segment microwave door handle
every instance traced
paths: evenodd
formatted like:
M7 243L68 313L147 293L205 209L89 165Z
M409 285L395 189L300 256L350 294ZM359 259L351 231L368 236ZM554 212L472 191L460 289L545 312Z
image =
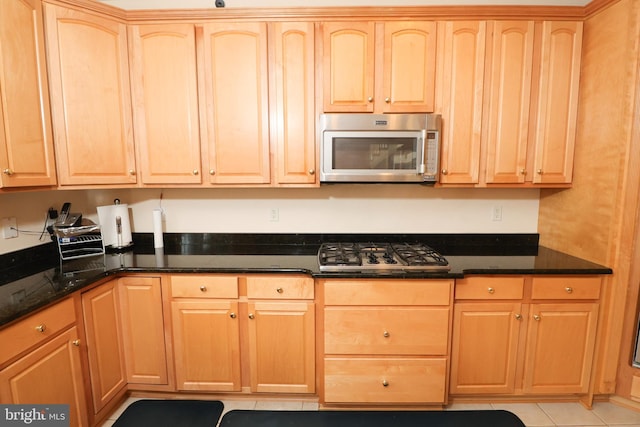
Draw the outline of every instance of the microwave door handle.
M423 131L423 135L420 136L420 144L422 148L422 160L420 165L419 166L419 174L422 175L426 173L426 164L428 152L427 151L427 145L426 140L427 142L426 133L425 135Z

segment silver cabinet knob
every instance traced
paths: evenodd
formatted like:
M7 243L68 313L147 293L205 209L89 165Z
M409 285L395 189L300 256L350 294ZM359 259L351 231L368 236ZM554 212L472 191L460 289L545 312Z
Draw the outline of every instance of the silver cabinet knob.
M3 173L8 176L14 175L12 174L14 173L11 169L7 168L3 170Z
M386 338L390 337L390 333L389 332L385 330L383 333L383 336Z
M201 292L205 292L207 291L207 287L203 285L202 284L199 288Z
M36 325L35 330L39 332L44 333L46 329L46 325L42 324L41 324L37 326Z
M215 171L214 169L210 169L209 172L210 175L215 175Z
M369 103L373 102L373 97L368 97L368 102L371 102Z
M487 290L489 294L491 294L495 293L495 289L491 287L490 286Z
M230 318L235 319L237 317L236 313L232 312L230 314Z
M386 379L382 381L383 388L384 387L388 387L389 385L389 383Z
M384 103L390 103L391 101L390 97L386 97L384 101L386 102Z
M278 287L276 290L277 293L282 294L284 291L282 287Z
M516 320L520 320L522 319L522 315L520 313L516 313L518 314L515 314L515 318Z
M313 175L315 174L315 170L313 169L311 169L308 171L309 175Z
M574 292L573 291L572 287L567 287L566 286L565 291L570 294L570 293Z
M192 172L193 175L197 176L199 173L200 172L196 169L195 168Z
M447 175L448 174L448 170L446 169L442 169L441 173L444 175Z
M136 173L134 169L131 169L127 172L129 172L129 175L133 176L133 175L137 174Z
M537 315L533 315L534 320L539 321L541 320L541 317L540 316L536 314Z

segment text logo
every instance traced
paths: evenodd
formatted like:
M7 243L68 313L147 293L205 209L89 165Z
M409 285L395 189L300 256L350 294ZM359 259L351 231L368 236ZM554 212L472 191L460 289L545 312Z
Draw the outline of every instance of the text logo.
M7 405L0 405L0 427L32 426L43 427L70 427L69 414L69 404L35 405L23 404Z

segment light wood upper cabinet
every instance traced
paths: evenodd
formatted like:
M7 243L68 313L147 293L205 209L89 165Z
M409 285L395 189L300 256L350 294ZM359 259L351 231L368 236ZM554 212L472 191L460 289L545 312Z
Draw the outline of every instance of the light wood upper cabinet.
M434 111L435 78L436 62L436 23L432 21L425 21L411 22L399 21L380 24L384 26L383 66L382 73L383 87L382 92L376 89L376 108L382 100L382 112L389 113L411 113L430 112Z
M52 5L45 3L46 30L52 111L52 117L56 146L59 185L122 184L136 184L136 175L130 93L126 25L112 19Z
M316 182L315 116L314 43L314 23L301 22L297 23L278 22L272 24L270 43L274 53L270 75L273 81L272 107L273 112L272 140L276 149L275 156L276 161L275 168L277 184L312 184Z
M441 98L439 108L442 115L443 126L441 136L442 144L441 165L442 171L440 179L443 184L476 184L479 180L479 174L482 124L482 109L484 97L486 21L448 21L439 24L439 52L440 68L438 72Z
M324 112L363 112L390 113L431 112L434 108L436 38L436 23L431 21L400 21L398 22L327 22L322 24L323 41L324 105Z
M523 183L527 175L527 150L529 138L530 109L533 63L534 21L497 21L492 23L493 30L492 51L488 59L491 65L491 73L489 77L490 88L488 94L489 99L487 115L487 143L486 179L487 183Z
M542 38L539 95L536 126L534 170L533 183L570 183L572 179L573 159L576 129L579 83L583 24L579 21L545 21L542 25Z
M374 65L375 43L375 24L371 22L326 22L321 24L323 41L323 100L325 112L374 112Z
M267 24L258 22L242 23L209 23L197 28L201 33L201 51L202 62L199 70L204 90L200 106L206 128L206 159L210 182L220 184L270 184L269 110L268 87Z
M191 24L167 24L163 25L137 25L129 27L129 53L131 61L131 74L134 122L140 172L143 184L200 184L202 180L196 60L195 27Z
M56 177L53 142L50 113L49 94L45 57L42 6L39 0L3 0L0 5L0 187L48 186L56 184Z

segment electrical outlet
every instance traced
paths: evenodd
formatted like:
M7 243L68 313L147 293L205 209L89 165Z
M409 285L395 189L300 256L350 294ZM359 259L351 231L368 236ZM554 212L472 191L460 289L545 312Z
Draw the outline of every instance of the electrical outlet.
M269 211L269 221L274 222L278 222L279 220L279 209L277 208L270 208Z
M6 239L14 238L18 237L17 222L15 217L11 217L7 218L2 218L2 224L3 238Z
M492 221L502 221L502 206L494 206L492 212Z

